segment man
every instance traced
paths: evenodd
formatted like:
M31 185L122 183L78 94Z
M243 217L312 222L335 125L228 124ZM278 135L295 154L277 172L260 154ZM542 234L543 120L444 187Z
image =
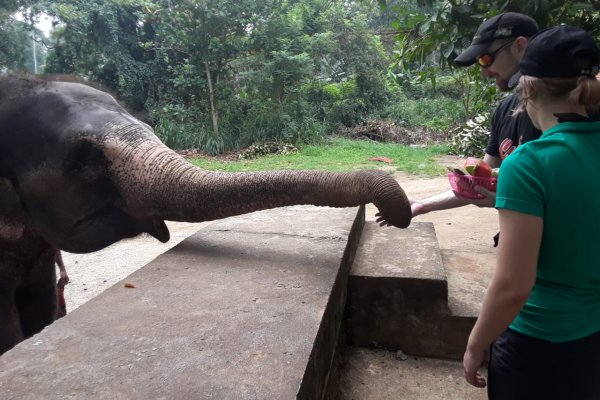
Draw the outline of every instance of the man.
M478 29L470 46L454 60L459 66L466 67L477 63L480 67L482 76L495 79L497 87L502 91L511 91L519 81L519 63L527 47L529 38L538 31L538 24L530 17L521 13L507 12L484 21ZM492 116L491 134L485 152L484 160L493 168L499 167L502 162L518 145L537 138L542 134L533 125L527 114L523 112L514 117L511 112L520 104L520 98L514 94L503 100L497 107ZM479 200L475 200L458 197L450 190L421 200L411 200L412 217L429 212L453 208L471 204L481 207L495 207L495 193L479 188L477 190L486 198Z

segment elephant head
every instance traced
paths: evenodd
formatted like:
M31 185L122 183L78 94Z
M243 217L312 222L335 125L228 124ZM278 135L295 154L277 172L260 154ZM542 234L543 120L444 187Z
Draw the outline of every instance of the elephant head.
M169 234L163 220L197 222L211 220L277 207L300 204L337 207L350 207L372 202L379 208L383 218L391 225L404 228L410 224L411 212L406 196L394 179L382 172L368 171L341 173L306 171L284 171L249 173L219 173L204 171L192 165L161 143L149 126L132 117L108 94L79 83L37 80L30 78L6 78L0 85L0 176L8 180L19 199L25 212L42 237L53 246L71 252L88 252L98 250L123 238L147 232L161 241L169 240Z
M168 241L169 233L164 220L196 222L211 220L277 207L304 204L335 207L350 207L372 202L378 207L383 223L403 228L410 224L411 212L406 195L395 180L384 172L370 171L339 173L316 171L280 171L249 173L223 173L209 172L195 167L160 142L150 127L131 116L109 94L80 83L44 80L26 76L4 78L0 82L0 258L7 259L3 253L17 249L35 247L34 256L17 255L9 262L0 263L0 292L18 278L6 278L6 270L23 271L37 263L54 266L49 255L56 249L82 253L99 250L121 239L147 232L161 241Z

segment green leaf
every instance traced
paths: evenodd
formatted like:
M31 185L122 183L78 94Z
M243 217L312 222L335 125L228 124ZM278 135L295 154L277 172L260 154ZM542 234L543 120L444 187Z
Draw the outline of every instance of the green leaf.
M452 53L454 49L454 45L455 44L451 43L443 50L443 53L442 53L445 58L448 58Z

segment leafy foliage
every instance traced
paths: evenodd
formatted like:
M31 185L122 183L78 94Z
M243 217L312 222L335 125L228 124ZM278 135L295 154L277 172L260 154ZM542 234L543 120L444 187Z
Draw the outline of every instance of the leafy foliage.
M44 62L45 56L45 50L41 45L41 33L32 26L36 18L35 11L26 12L27 9L35 4L35 0L4 0L0 5L0 73L9 70L26 70L34 72L34 63L36 63L41 66ZM17 19L16 17L17 13L25 18ZM37 52L34 52L33 45ZM34 62L34 54L36 59Z
M467 119L486 113L499 96L493 84L481 80L476 69L453 69L450 60L469 44L474 31L483 19L501 10L516 10L532 14L543 25L565 21L598 32L598 5L591 1L583 2L548 0L478 2L474 0L380 0L385 8L372 7L371 1L311 0L278 1L272 0L6 0L0 4L0 72L31 68L31 22L42 12L51 15L55 25L50 40L42 40L47 49L46 72L73 74L102 84L130 108L136 116L151 124L166 143L175 148L198 148L212 154L270 141L290 143L297 146L318 142L341 129L365 125L374 119L390 121L403 129L448 132ZM26 11L31 18L24 23L12 18L16 10Z
M421 81L428 79L435 85L441 70L454 69L453 61L455 57L468 47L477 28L484 20L501 12L512 11L524 13L534 18L542 28L564 23L582 27L598 39L600 35L600 3L596 1L554 0L497 0L484 2L473 0L451 0L411 2L400 0L379 0L380 5L397 12L398 18L391 23L397 30L397 76L403 80L417 79ZM462 90L462 96L465 116L471 119L465 127L456 129L453 149L460 154L481 154L482 143L487 135L487 130L482 124L487 118L489 105L496 103L500 95L492 84L483 81L477 68L458 69L457 81Z
M483 2L475 0L458 0L424 1L420 7L405 7L406 1L389 1L381 0L380 3L398 11L398 19L392 23L398 28L398 63L407 74L417 72L419 76L434 79L439 68L452 67L452 60L469 45L478 26L486 19L505 11L521 12L534 18L542 28L564 23L581 27L597 38L600 38L600 3L595 1L557 0L496 0Z
M14 70L24 69L26 61L26 56L29 52L29 45L31 42L31 38L30 30L26 24L22 22L16 21L11 17L7 17L6 19L0 22L0 71L4 68Z
M146 26L140 18L145 5L145 0L111 1L74 0L67 2L49 2L44 9L60 23L53 32L53 47L49 53L46 65L46 73L75 74L101 84L110 90L117 93L135 110L142 110L148 92L151 88L150 68L147 63L152 59L152 55L145 52L140 44L146 33Z
M484 156L485 150L489 135L490 112L476 115L473 119L468 120L465 125L455 128L451 133L451 137L450 152L463 157L469 157L469 156L481 158Z
M250 159L254 159L263 156L271 154L289 154L297 152L298 148L292 144L280 142L266 142L264 143L260 143L254 144L250 146L243 151L238 155L238 159L246 160Z

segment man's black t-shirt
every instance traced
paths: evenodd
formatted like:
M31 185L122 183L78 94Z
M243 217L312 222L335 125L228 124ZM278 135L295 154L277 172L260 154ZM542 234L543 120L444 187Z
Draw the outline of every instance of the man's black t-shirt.
M520 106L521 98L516 94L512 94L501 101L493 114L491 132L485 152L492 156L499 157L503 160L515 150L517 146L540 137L543 132L535 128L529 116L525 110L516 115L513 115L514 110ZM494 247L498 246L499 233L494 236Z
M502 100L494 112L492 119L491 134L485 152L492 156L499 157L503 160L518 146L523 143L539 138L542 132L534 127L526 111L513 116L513 111L520 105L521 99L517 94L513 94Z

